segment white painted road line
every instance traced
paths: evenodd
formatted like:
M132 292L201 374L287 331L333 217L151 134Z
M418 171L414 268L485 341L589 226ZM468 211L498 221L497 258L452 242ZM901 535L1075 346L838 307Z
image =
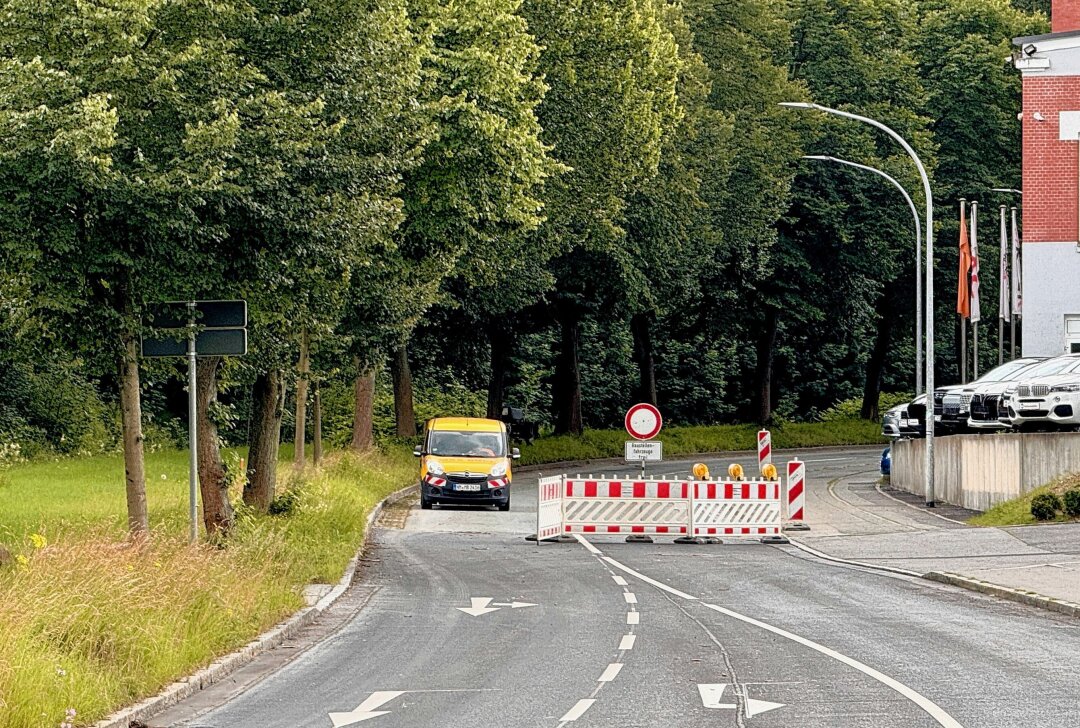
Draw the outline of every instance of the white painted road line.
M617 677L623 666L623 663L610 663L597 681L602 682L611 682Z
M559 720L563 722L570 721L574 721L580 718L596 701L595 699L581 699Z
M704 607L793 641L849 666L861 672L895 691L918 706L930 716L943 728L964 728L960 723L935 703L911 688L888 676L856 660L813 641L760 621L714 604L703 603ZM655 587L688 600L699 601L697 598L647 577L607 556L602 556L605 562Z
M623 636L618 647L619 651L632 650L636 641L636 635L632 634L628 634Z
M616 575L611 575L615 583L620 586L627 586L628 582L622 576Z
M636 594L628 592L624 592L624 598L627 604L636 604L637 602Z
M602 553L599 549L594 546L580 534L574 534L575 539L581 544L589 551L595 555L601 555Z
M687 600L696 601L697 598L654 580L620 563L609 557L603 556L602 558L611 565L633 576L650 585L679 597Z
M628 612L626 622L629 625L638 625L640 622L640 612Z

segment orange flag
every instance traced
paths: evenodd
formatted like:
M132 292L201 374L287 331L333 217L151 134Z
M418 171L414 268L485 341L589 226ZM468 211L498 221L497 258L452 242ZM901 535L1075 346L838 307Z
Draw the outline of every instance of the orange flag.
M970 294L971 271L972 259L965 214L966 203L961 202L960 232L959 245L959 271L957 301L957 313L965 319L970 317L970 307L971 303Z

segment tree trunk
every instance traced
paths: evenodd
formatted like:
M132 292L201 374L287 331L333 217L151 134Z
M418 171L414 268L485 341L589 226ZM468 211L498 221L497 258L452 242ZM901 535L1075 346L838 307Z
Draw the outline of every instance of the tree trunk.
M400 437L413 437L417 435L415 416L413 406L413 394L411 374L408 358L408 348L407 343L403 343L395 348L391 361L391 374L393 382L396 428L396 434Z
M126 494L129 532L133 540L142 540L148 535L149 527L146 493L142 427L141 421L140 380L138 365L136 337L129 334L123 337L124 355L121 363L120 380L120 401L121 405Z
M284 401L281 370L259 373L252 387L253 412L249 440L249 455L243 497L245 503L260 512L266 513L275 495L277 462L280 443L280 435Z
M765 317L757 344L756 388L759 396L758 422L762 424L769 424L772 419L772 384L775 347L778 329L778 311L771 306L765 306Z
M323 455L322 430L322 412L320 390L317 384L314 389L313 408L313 464L317 467L321 465Z
M501 417L505 396L506 380L512 346L512 335L506 327L493 325L488 328L490 347L490 374L487 403L487 417L491 419L497 419Z
M867 362L866 375L861 413L862 419L876 421L879 416L879 403L882 373L891 342L891 336L894 318L892 313L891 294L887 290L881 299L875 340L872 350Z
M210 537L226 536L231 528L234 518L234 513L229 497L229 480L221 458L217 428L211 418L211 408L217 397L217 374L223 357L206 357L198 362L196 375L197 405L198 470L203 508L203 515L206 532Z
M294 466L298 469L304 469L305 461L307 396L310 370L310 339L308 329L304 327L301 337L296 394L294 445Z
M581 385L579 360L580 322L577 312L568 306L560 312L559 318L561 330L561 348L556 364L555 379L553 383L553 397L556 410L555 434L583 434Z
M646 313L637 313L631 319L631 331L633 336L635 360L639 369L639 385L637 396L639 401L657 405L658 403L655 370L655 361L653 345L651 334L651 315Z
M351 447L354 451L364 452L374 447L373 422L374 393L376 378L376 371L373 366L359 373L356 379L354 388L355 398L353 428Z

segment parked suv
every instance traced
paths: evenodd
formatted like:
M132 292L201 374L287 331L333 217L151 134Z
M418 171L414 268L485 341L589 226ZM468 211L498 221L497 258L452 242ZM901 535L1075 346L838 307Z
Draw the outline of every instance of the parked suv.
M415 448L414 455L421 459L420 476L421 508L429 509L436 504L496 505L501 512L510 510L510 491L512 476L512 461L520 457L518 448L510 448L507 427L502 421L488 419L443 417L430 420L426 423L424 444Z
M895 438L904 437L919 437L925 435L925 425L922 420L925 416L925 395L920 395L911 402L893 407L884 414L882 425L882 436Z
M1058 358L1052 361L1066 360L1068 364L1057 373L1040 376L1025 375L1007 393L1006 415L1011 426L1017 429L1074 429L1080 426L1080 355L1070 354Z
M974 430L981 431L1007 429L1011 426L1005 402L1007 393L1014 389L1019 381L1058 373L1075 362L1068 357L1056 357L1049 359L1037 359L1011 374L1007 379L978 386L973 388L968 422L968 426Z
M977 379L965 385L956 385L936 390L935 395L942 391L941 426L951 432L958 433L967 429L971 403L975 389L983 385L1005 381L1021 370L1037 362L1034 357L1007 362L992 369Z

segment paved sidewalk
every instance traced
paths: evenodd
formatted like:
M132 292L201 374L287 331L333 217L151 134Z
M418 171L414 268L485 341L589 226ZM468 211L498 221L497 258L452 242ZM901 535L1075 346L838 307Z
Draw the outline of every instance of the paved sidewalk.
M1080 616L1080 609L1061 604L1080 605L1080 523L1002 528L975 528L962 522L974 513L950 506L926 509L917 498L878 484L878 476L872 472L846 474L830 482L813 484L808 492L807 514L811 532L788 534L803 544L835 557L912 571L935 579Z

